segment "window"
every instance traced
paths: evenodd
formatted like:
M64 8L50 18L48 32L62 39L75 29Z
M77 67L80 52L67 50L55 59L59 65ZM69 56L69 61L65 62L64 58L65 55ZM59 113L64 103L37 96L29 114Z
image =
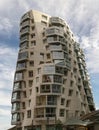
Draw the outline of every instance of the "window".
M42 14L42 19L47 20L47 16L43 15Z
M16 99L20 99L20 92L15 92L12 94L12 98L13 100Z
M32 87L33 83L33 80L29 80L29 87Z
M46 108L46 117L55 117L55 115L56 111L55 113L56 109L54 108Z
M33 56L35 54L32 52L30 52L30 56Z
M32 26L32 30L34 31L35 27L36 26Z
M23 91L23 97L26 98L26 91Z
M41 72L41 68L38 68L38 74L42 73Z
M29 92L30 96L32 93L32 89L30 89Z
M44 60L44 53L40 53L40 59L43 60Z
M38 94L39 90L38 87L36 87L36 91Z
M47 56L47 59L50 59L51 57L49 52L46 56Z
M60 109L60 115L59 113L60 117L64 117L65 115L65 110L64 109Z
M22 102L22 108L25 109L25 102Z
M31 42L31 46L36 46L36 41L34 40L32 41Z
M41 21L41 23L43 26L47 26L47 23L45 21Z
M50 85L41 85L41 93L45 93L50 92Z
M14 103L12 103L12 111L19 110L20 108L20 103L16 102Z
M26 62L21 62L23 63L18 63L17 65L17 69L27 68L26 67Z
M73 87L74 82L71 80L70 83L70 87Z
M20 73L16 73L15 77L15 81L20 80L24 79L23 78L23 73L21 71Z
M56 105L57 103L57 97L52 95L51 96L47 96L47 105Z
M61 86L60 85L52 84L52 92L55 93L61 93Z
M34 65L34 61L30 61L29 64L32 68Z
M65 99L63 98L61 98L61 105L64 105L65 103Z
M31 102L31 100L28 101L28 105L30 108Z
M14 84L14 88L13 86L14 90L21 89L21 82L17 82L15 83Z
M28 110L27 113L27 118L31 118L31 110Z
M29 58L28 57L28 52L21 52L23 53L19 53L18 58L19 59Z
M20 121L20 114L18 113L13 113L12 116L12 122Z
M62 89L62 93L64 94L65 90L64 86Z
M39 82L39 77L36 77L36 83Z
M73 92L73 90L69 90L68 96L72 96Z
M29 71L29 77L33 77L33 71Z
M70 107L71 100L67 100L66 105L66 107Z
M34 38L35 37L35 33L33 33L32 35L31 33L31 38Z

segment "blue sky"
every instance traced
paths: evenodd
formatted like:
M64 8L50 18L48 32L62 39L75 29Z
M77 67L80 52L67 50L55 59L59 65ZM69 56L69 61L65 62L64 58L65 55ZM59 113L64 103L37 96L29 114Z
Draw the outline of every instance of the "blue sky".
M17 56L19 41L19 25L20 17L27 11L31 9L35 9L53 16L58 16L64 19L68 23L76 38L79 43L80 41L80 43L84 50L86 55L87 66L88 68L91 80L92 87L94 99L95 100L96 108L99 109L99 78L98 80L99 74L99 0L48 0L1 0L0 3L0 130L5 130L10 127L11 114L10 109L11 111L11 93L13 85L13 80Z

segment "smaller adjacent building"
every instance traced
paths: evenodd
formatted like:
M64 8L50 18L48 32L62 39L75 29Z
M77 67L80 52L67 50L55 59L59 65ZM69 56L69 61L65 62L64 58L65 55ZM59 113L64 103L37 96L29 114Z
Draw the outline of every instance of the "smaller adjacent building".
M63 126L63 130L99 130L99 110L96 110L96 111L89 113L85 115L78 119L79 118L72 117L71 119L67 120L67 121Z

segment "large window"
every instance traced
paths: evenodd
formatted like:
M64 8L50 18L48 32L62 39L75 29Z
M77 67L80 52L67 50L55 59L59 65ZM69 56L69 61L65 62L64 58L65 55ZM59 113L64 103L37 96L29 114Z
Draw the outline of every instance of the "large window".
M60 117L64 117L65 115L65 110L64 109L60 109Z
M20 108L20 103L18 102L14 102L16 103L12 103L12 111L19 110Z
M46 93L50 92L50 85L41 85L41 93Z
M16 73L15 78L16 82L18 80L22 80L23 78L23 73L21 71L20 73Z
M20 121L20 114L18 113L13 113L12 116L12 122Z
M12 95L12 99L20 99L20 92L14 92Z
M14 84L14 88L13 86L14 90L19 89L21 89L21 82L17 82L15 83Z
M17 69L21 69L26 67L26 62L21 62L23 63L18 63L17 65Z
M54 75L54 82L61 83L62 83L62 76L56 75Z
M55 93L61 93L61 86L60 85L52 84L52 92Z
M57 97L52 95L51 96L47 96L47 105L56 105L57 103Z
M56 109L54 108L46 108L46 117L55 117L56 111L55 113Z
M19 53L18 58L19 59L23 59L28 58L28 52L21 52L23 53Z

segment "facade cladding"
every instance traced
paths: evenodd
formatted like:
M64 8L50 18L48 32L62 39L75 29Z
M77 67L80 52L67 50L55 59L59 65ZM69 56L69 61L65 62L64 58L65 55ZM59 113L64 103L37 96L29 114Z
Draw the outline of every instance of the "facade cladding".
M33 129L38 130L46 130L47 128L50 130L54 130L54 127L58 119L62 123L66 122L70 117L79 117L85 114L95 110L92 93L91 89L90 80L86 67L85 58L83 51L75 40L73 35L69 27L65 21L58 17L52 17L43 13L37 11L31 10L22 16L20 23L20 43L18 56L13 86L12 98L11 103L12 101L12 117L11 124L16 126L17 130L29 130Z

